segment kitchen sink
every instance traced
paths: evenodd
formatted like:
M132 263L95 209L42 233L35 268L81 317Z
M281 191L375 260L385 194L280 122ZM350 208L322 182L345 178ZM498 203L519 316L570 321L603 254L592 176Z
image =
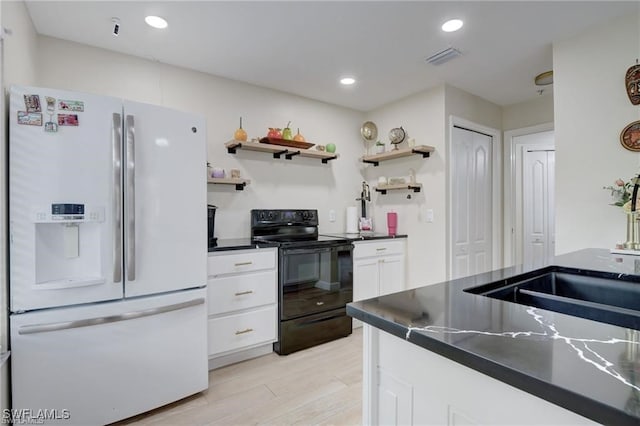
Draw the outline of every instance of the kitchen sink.
M620 326L640 330L640 277L631 275L620 276L616 274L599 273L588 271L576 271L565 268L550 267L496 282L474 287L467 288L463 291L475 294L534 307Z

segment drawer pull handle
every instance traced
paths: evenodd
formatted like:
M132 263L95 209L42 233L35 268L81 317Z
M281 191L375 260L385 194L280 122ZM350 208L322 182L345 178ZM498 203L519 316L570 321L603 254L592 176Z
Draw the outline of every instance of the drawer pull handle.
M251 328L248 328L243 330L237 331L236 330L235 335L239 335L249 333L255 331Z
M248 262L243 262L235 263L235 265L236 267L241 266L251 265L252 263L252 261L246 261Z
M251 290L246 290L248 291L237 292L236 291L235 296L239 296L244 295L251 294L254 292Z
M384 248L376 248L376 251L383 251L387 249L388 248L382 247Z
M320 306L324 305L324 302L316 302L317 307L318 306Z

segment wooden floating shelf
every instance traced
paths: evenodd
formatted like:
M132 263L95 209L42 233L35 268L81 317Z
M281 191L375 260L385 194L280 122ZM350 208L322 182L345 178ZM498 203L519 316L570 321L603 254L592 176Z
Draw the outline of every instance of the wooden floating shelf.
M382 195L386 194L388 190L413 190L413 192L420 192L422 188L422 184L418 183L402 183L404 184L384 185L380 185L374 188L376 192L380 192Z
M339 158L339 154L320 151L312 149L305 149L295 148L256 142L232 140L225 143L225 146L230 154L235 154L238 149L253 151L264 152L273 154L273 158L281 158L283 155L287 160L291 160L295 156L305 157L319 159L325 164L329 161Z
M424 159L429 157L431 152L435 151L435 147L424 145L419 145L419 146L397 149L378 154L363 156L361 160L365 163L373 164L374 166L378 166L379 162L414 155L422 155Z
M208 184L216 184L231 185L235 185L236 190L243 190L246 185L250 184L251 181L247 179L235 178L208 178L207 181Z

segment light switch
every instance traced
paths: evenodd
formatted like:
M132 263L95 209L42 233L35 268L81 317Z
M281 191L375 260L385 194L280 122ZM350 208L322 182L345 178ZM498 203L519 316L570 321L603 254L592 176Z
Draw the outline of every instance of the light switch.
M336 220L336 211L332 209L329 212L329 221L331 222L335 222Z
M434 221L434 210L432 209L427 209L426 212L426 222L431 223Z

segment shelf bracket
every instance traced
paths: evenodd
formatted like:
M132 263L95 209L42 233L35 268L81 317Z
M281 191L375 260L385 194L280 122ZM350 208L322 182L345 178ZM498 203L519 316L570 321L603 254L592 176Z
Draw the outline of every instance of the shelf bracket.
M242 191L246 185L246 182L241 182L243 183L239 183L235 185L235 189L239 191Z
M361 160L365 163L373 164L375 168L376 167L379 165L379 161L371 160L363 160L365 159Z
M291 160L292 158L293 157L300 154L300 151L296 151L294 152L290 152L284 155L287 160Z
M327 161L333 160L339 158L336 156L331 156L333 157L324 158L321 160L323 164L327 164L329 162Z
M430 152L419 151L414 149L412 149L412 153L417 154L421 154L423 158L427 158L430 157Z
M274 152L273 154L273 158L275 159L279 159L281 156L282 155L288 153L288 150L283 150L278 152Z
M241 148L242 146L242 144L238 144L236 145L232 145L227 148L229 154L236 154L236 152L237 148Z
M375 191L379 192L383 195L386 195L387 191L388 190L384 189L375 188Z
M413 190L413 192L417 192L416 193L421 191L421 187L419 186L415 186L409 185L408 188L409 190Z

